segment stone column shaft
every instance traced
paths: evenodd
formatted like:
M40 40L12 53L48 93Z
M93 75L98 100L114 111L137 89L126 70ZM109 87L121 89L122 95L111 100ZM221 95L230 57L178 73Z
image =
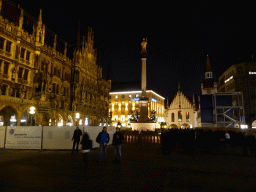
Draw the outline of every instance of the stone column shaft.
M142 97L146 97L146 58L144 58L140 59L142 60L142 69L141 82L142 96Z

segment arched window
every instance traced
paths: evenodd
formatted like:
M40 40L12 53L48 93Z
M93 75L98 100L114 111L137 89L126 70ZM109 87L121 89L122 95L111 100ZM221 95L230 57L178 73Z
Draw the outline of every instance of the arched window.
M174 122L175 122L175 117L173 112L171 115L171 121Z
M186 112L186 121L189 122L190 120L189 116L189 112Z
M182 112L180 111L178 111L178 121L181 122L182 120Z

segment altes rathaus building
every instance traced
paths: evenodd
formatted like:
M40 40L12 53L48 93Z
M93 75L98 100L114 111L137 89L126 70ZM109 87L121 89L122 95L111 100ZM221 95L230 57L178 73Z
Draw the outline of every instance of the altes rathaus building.
M42 21L42 10L40 10L38 19L34 20L19 6L12 5L9 1L4 0L0 0L0 126L6 126L11 125L15 126L30 125L60 126L65 125L96 125L108 123L108 98L111 85L111 80L105 80L102 76L102 67L97 55L97 50L93 48L94 40L94 34L91 28L88 29L88 36L80 39L80 30L78 30L78 39L76 48L71 59L67 57L67 51L68 43L60 40L56 34L53 34L48 31Z

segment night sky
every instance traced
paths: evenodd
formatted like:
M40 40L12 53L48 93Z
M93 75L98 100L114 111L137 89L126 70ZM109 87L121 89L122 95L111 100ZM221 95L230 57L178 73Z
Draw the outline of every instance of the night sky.
M148 41L147 48L148 52L147 67L147 83L150 87L154 87L157 92L165 97L169 96L169 100L172 100L177 91L178 80L181 82L181 90L188 96L192 96L193 93L200 94L200 85L204 77L206 58L208 53L213 72L216 82L221 74L233 64L237 64L237 59L242 56L249 56L255 53L256 33L255 21L256 17L252 4L245 5L245 3L218 3L214 1L170 1L166 4L161 2L153 1L153 4L148 1L143 3L127 1L118 1L114 3L97 1L78 1L74 0L67 3L52 3L58 1L52 1L46 0L33 2L26 0L15 0L11 2L18 3L27 12L38 19L39 9L42 8L42 18L45 25L63 39L69 43L68 52L72 54L77 37L78 22L80 19L81 25L81 35L87 35L87 27L91 26L95 34L95 47L101 48L103 71L103 75L107 76L108 67L111 67L112 78L112 82L140 81L141 75L141 61L140 54L142 38L146 37Z

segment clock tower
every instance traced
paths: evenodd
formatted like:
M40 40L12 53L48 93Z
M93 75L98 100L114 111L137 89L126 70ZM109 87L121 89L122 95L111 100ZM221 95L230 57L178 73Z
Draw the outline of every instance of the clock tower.
M205 71L205 78L203 82L202 84L201 82L201 87L202 95L210 95L216 93L217 93L217 82L214 82L213 77L212 71L208 55L207 55Z

